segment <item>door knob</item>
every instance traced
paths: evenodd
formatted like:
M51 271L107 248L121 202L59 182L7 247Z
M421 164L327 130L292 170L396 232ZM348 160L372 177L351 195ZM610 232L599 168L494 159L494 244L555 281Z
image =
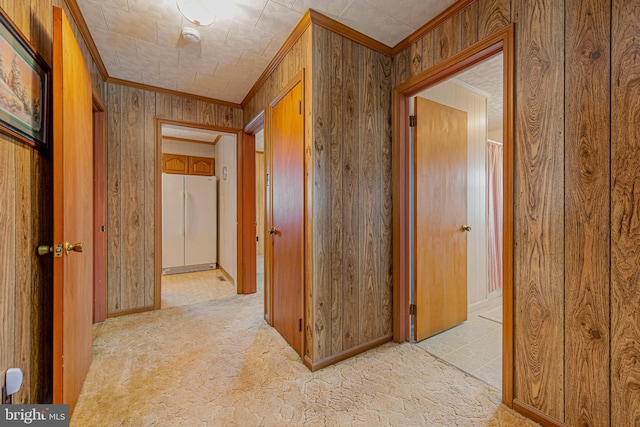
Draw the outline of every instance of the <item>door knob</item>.
M39 245L37 248L37 253L41 256L46 255L53 252L55 257L62 257L64 245L63 244L59 244L55 246L43 245Z
M278 230L279 231L278 229L274 227L274 228L269 229L268 232L271 235L277 234Z
M75 252L83 252L83 243L69 244L71 243L67 242L65 244L65 248L67 253L74 251Z
M465 224L466 225L462 225L461 230L464 232L469 232L471 231L471 227Z

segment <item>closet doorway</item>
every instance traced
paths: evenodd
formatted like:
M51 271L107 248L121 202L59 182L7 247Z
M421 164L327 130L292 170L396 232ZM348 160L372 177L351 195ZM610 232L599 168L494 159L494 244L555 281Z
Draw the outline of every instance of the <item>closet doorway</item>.
M394 244L394 340L412 341L432 354L502 390L503 402L510 405L513 397L513 218L512 176L513 172L513 29L512 25L394 89L394 229L397 238ZM437 206L451 205L454 198L459 208L445 216ZM433 187L434 178L425 176L437 169L444 171L437 187ZM447 323L443 321L453 304L461 310ZM455 131L456 126L449 122L448 116L456 116L462 133ZM427 106L443 113L439 115L419 111ZM455 149L448 138L455 136L462 142ZM450 299L454 280L460 292ZM422 324L431 322L430 317L436 317L435 324L425 329ZM427 126L433 130L425 133L418 128ZM454 167L458 172L447 175Z

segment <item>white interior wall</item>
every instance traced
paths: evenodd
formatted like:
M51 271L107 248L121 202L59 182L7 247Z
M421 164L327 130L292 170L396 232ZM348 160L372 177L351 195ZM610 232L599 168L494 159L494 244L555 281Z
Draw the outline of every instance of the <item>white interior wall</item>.
M202 157L215 157L215 146L211 144L203 144L168 140L163 138L162 143L162 152L169 154L178 154Z
M486 206L487 189L486 178L487 101L486 96L455 83L455 80L449 80L428 89L417 95L437 102L467 112L469 125L468 129L467 224L471 226L472 230L468 235L467 245L468 261L468 302L470 310L487 299L488 275L486 219L487 219Z
M488 133L488 139L498 142L502 143L503 141L503 131L502 129L498 129Z
M225 134L215 147L216 169L216 174L218 185L218 240L219 244L218 253L219 266L223 268L231 277L235 283L237 278L237 155L236 136ZM226 167L226 179L222 174Z

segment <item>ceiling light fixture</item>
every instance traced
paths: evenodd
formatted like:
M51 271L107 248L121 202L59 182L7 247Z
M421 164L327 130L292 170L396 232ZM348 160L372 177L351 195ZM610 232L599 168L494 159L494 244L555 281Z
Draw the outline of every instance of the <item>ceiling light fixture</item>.
M197 26L207 26L212 24L215 20L215 12L210 0L176 0L176 4L179 11L185 19Z

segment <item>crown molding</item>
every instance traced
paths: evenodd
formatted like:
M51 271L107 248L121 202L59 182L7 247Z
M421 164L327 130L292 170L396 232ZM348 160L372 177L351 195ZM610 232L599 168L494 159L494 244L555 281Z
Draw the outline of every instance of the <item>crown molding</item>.
M328 17L317 11L310 9L309 11L312 23L316 24L322 27L373 50L390 57L392 56L392 48L364 34Z
M106 81L109 77L106 67L101 57L89 30L85 20L79 7L76 0L64 0L74 21L93 60L96 65L103 80Z
M311 11L308 9L299 22L271 61L246 95L241 103L243 109L264 84L277 67L283 60L298 40L311 25Z
M240 109L243 107L240 104L202 96L165 88L139 83L121 79L110 77L106 81L106 83L114 84L145 90L191 99L198 101L212 103L224 106Z
M421 27L392 48L391 56L395 57L407 48L420 39L439 25L477 0L459 0L453 4Z
M390 57L392 56L392 48L380 42L326 16L319 12L312 9L308 9L282 46L243 100L241 104L243 109L264 84L277 67L283 60L298 40L311 24L315 24L362 45L368 48Z

